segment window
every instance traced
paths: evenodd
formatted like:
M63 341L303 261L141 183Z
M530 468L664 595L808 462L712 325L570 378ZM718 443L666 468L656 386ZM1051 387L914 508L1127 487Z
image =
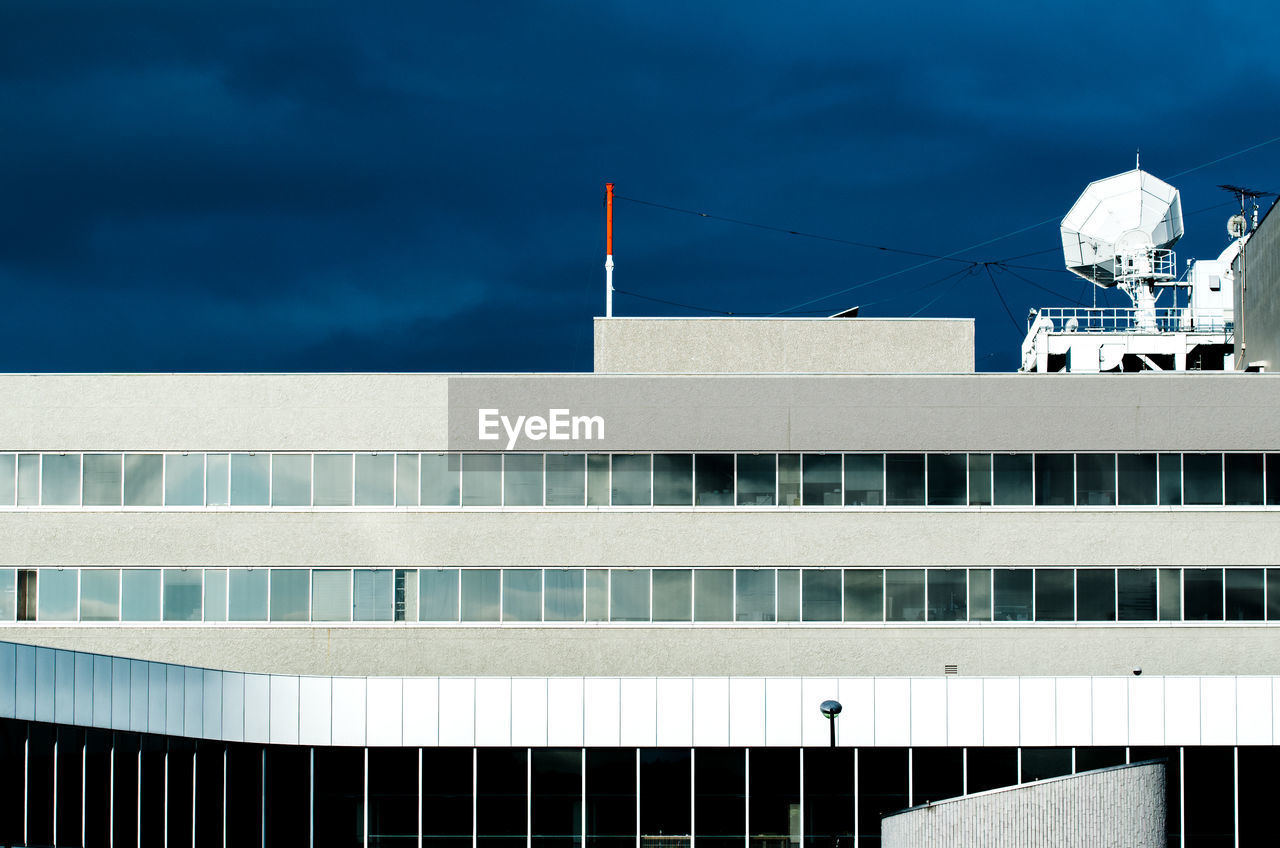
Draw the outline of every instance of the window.
M543 454L505 454L504 459L504 504L508 506L541 506L543 502Z
M227 621L227 569L204 569L204 621Z
M613 569L610 573L610 583L611 595L610 618L614 621L645 622L650 620L650 573L648 569Z
M350 621L352 612L351 590L352 572L348 569L319 569L312 572L312 604L311 620L316 621Z
M933 621L967 621L967 590L966 571L962 569L928 569L927 574L927 582L928 620Z
M779 454L777 458L778 498L778 504L784 506L801 506L801 454Z
M583 506L585 502L585 454L546 454L545 502L547 506Z
M125 621L161 621L162 579L161 569L127 569L122 571L121 602L121 619Z
M775 620L775 571L771 569L738 569L736 573L736 620L750 622L771 622Z
M211 506L226 506L230 504L229 493L229 476L230 458L228 454L206 454L205 504Z
M419 617L421 621L457 621L459 617L459 569L425 569L419 569Z
M992 504L993 479L992 472L992 454L968 454L968 478L969 494L968 503L972 506L984 506Z
M1071 506L1074 502L1074 456L1070 454L1036 454L1035 459L1035 505L1040 506Z
M806 569L800 572L802 576L802 609L804 621L840 621L842 616L842 572L838 569Z
M737 454L736 462L737 504L741 506L771 506L775 504L776 475L777 458L775 454Z
M652 575L652 621L663 622L686 622L692 619L692 572L687 569L654 569Z
M273 506L311 506L311 455L273 454L271 465L271 501Z
M501 608L501 572L496 569L462 569L461 574L461 617L463 621L499 621Z
M1074 574L1071 569L1052 569L1040 568L1034 570L1035 578L1035 620L1040 621L1071 621L1075 619L1075 599Z
M796 622L801 620L801 578L799 569L779 569L777 573L777 621Z
M1262 505L1264 501L1263 455L1258 453L1234 454L1224 454L1224 469L1225 501L1226 505Z
M695 504L699 506L730 506L734 504L734 456L730 454L698 454L695 458Z
M1183 496L1185 505L1221 505L1223 501L1223 466L1221 454L1183 454Z
M584 597L585 617L586 621L609 621L609 615L610 597L609 593L610 583L610 573L608 569L586 569L584 577L585 586Z
M1119 621L1154 621L1157 617L1157 574L1155 569L1141 569L1132 568L1117 570L1117 612Z
M1076 570L1077 598L1077 619L1081 621L1116 621L1116 570L1110 569L1089 568Z
M587 506L607 506L611 504L610 455L606 454L587 454Z
M16 462L16 494L18 506L29 506L40 505L40 454L18 454Z
M1033 454L994 454L992 458L993 484L993 504L999 506L1019 506L1032 504Z
M269 455L241 454L231 454L230 459L230 499L232 506L265 505L269 503L269 471L270 459Z
M1112 506L1116 504L1116 458L1114 454L1079 454L1075 456L1076 464L1076 504L1083 506Z
M1223 570L1218 568L1208 569L1200 569L1188 568L1183 571L1184 620L1204 620L1221 621L1224 617L1224 597Z
M315 454L314 459L314 506L351 506L353 497L353 454Z
M1264 608L1265 592L1263 568L1227 568L1225 572L1225 587L1226 621L1253 620L1264 620Z
M880 505L884 503L885 487L885 457L880 454L846 454L845 459L845 491L844 504L849 505ZM910 469L906 473L906 480L895 479L895 483L903 483L910 488ZM923 480L921 479L921 496L923 493ZM923 474L923 464L921 463L921 478Z
M163 457L158 454L124 454L123 470L124 506L158 506L162 504Z
M885 573L885 620L890 621L925 621L925 571L921 569L888 569Z
M647 454L613 454L612 459L612 505L617 506L648 506L652 504L651 491L651 457Z
M803 505L808 506L834 506L841 504L841 457L838 453L834 455L818 454L804 454L802 460Z
M969 574L969 621L991 621L993 613L992 602L992 569L970 569Z
M228 570L228 621L265 621L268 617L268 573L266 569L251 569L236 568Z
M15 504L16 484L16 454L0 454L0 506L11 506Z
M1031 569L995 569L992 574L993 580L993 620L998 621L1033 621L1033 575Z
M927 501L929 506L963 506L968 503L967 482L968 455L962 454L928 454L926 460L928 488L928 496Z
M1159 504L1163 506L1177 506L1183 504L1182 471L1182 454L1158 454Z
M163 620L168 621L202 621L203 573L201 569L163 569Z
M666 506L689 506L693 504L692 489L692 471L693 457L689 454L655 454L653 458L654 480L654 504Z
M419 477L420 473L420 459L418 454L402 454L395 455L395 505L400 506L418 506L421 494ZM454 496L450 505L457 506L456 487L456 469L453 476L455 481L451 491ZM357 497L359 497L360 485L357 481ZM359 471L357 478L359 482Z
M81 459L80 454L43 454L41 473L41 504L46 505L80 505Z
M726 569L704 569L696 569L694 593L695 602L694 617L696 621L733 621L733 571Z
M1153 505L1157 503L1158 487L1157 458L1155 454L1121 454L1117 456L1118 486L1118 503L1123 506L1144 505Z
M1181 585L1182 573L1181 569L1158 569L1159 620L1164 621L1176 621L1182 619L1182 606Z
M546 569L544 573L544 620L554 622L584 620L584 569Z
M80 620L85 621L118 621L120 617L120 571L116 569L86 569L81 572L80 589Z
M72 568L39 568L38 621L76 621L78 616L78 584L79 570Z
M542 571L538 569L504 569L502 573L503 587L503 621L534 622L541 620L543 603L542 592Z
M354 494L354 503L358 506L392 506L395 502L395 485L396 459L394 455L388 454L356 454L354 464L355 477ZM413 492L416 486L416 473L412 473L411 484L406 491Z
M459 506L461 456L457 454L421 454L421 481L420 501L422 506Z
M844 574L844 621L880 622L884 620L884 572L879 569L845 569Z
M461 488L462 506L501 506L502 488L501 484L502 468L502 454L463 454L461 458L462 480ZM425 483L425 454L424 456L424 487ZM426 491L422 500L426 503Z
M122 458L120 454L85 454L83 461L83 503L87 506L105 505L118 507L122 502ZM3 476L4 470L0 462L0 494L2 494L4 481ZM12 468L10 468L7 482L12 483ZM5 502L1 495L0 502Z
M306 569L270 569L270 621L309 621L309 612L310 588L309 584L310 572Z
M204 472L205 456L201 453L194 454L165 454L164 491L164 501L166 505L193 506L203 506L205 489Z
M885 503L892 506L925 506L925 458L923 454L888 454L885 458L885 470L886 490Z

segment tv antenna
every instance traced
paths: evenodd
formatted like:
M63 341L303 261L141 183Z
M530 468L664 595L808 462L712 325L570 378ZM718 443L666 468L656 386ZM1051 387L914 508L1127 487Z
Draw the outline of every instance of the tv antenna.
M1255 190L1230 184L1220 184L1218 187L1239 197L1241 206L1241 215L1245 215L1247 203L1252 202L1252 227L1257 229L1259 206L1257 200L1262 197L1277 195L1273 192Z

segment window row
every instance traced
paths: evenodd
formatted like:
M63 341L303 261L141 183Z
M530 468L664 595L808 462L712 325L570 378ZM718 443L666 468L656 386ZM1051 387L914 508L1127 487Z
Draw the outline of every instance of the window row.
M967 506L1280 506L1280 454L1246 453L808 453L804 454L660 453L587 454L495 453L220 453L10 453L0 455L0 506L179 506L379 507L818 506L962 507Z
M59 622L429 622L588 623L984 622L1280 621L1280 568L1063 568L826 568L788 569L670 568L604 569L554 568L306 569L302 568L0 569L0 620Z
M339 748L228 743L0 719L0 843L38 845L187 845L193 848L258 845L394 848L633 848L638 844L668 848L767 848L878 845L883 817L913 805L1130 762L1165 761L1170 844L1178 844L1185 826L1187 846L1245 844L1266 844L1275 831L1267 802L1276 749L1262 747L842 748Z

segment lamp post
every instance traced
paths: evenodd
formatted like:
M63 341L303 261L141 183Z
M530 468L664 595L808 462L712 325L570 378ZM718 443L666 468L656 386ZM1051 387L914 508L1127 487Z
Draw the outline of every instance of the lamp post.
M836 739L835 718L842 712L842 706L837 700L827 700L822 702L820 708L823 716L829 720L830 734L830 747L836 747Z

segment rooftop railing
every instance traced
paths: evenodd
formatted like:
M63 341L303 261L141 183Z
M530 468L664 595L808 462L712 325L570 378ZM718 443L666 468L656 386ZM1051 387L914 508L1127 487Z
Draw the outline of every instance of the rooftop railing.
M1041 317L1052 322L1054 332L1115 333L1150 332L1142 326L1153 326L1158 332L1231 332L1232 324L1223 310L1195 309L1191 307L1159 308L1152 310L1141 310L1134 308L1099 308L1050 307L1041 309L1030 319L1032 324Z

